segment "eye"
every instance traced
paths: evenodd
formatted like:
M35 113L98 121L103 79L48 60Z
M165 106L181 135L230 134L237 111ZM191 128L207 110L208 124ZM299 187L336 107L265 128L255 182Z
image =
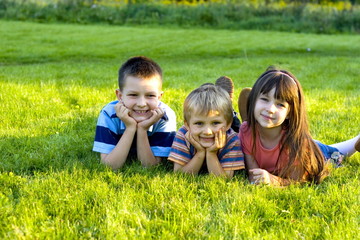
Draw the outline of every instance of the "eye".
M219 121L215 121L217 122L213 122L213 125L218 125L222 123Z
M128 93L130 94L127 94L127 96L134 97L138 95L133 93Z
M150 94L146 96L150 98L155 98L157 96L154 94Z
M201 122L195 122L194 125L201 126L204 124Z
M268 98L264 97L260 97L260 100L266 102L268 101Z
M287 106L287 102L278 102L277 105L282 108L286 108Z

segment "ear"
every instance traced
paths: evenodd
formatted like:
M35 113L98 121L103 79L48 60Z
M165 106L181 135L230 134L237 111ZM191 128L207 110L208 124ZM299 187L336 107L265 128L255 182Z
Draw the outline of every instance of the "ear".
M122 99L122 91L121 93L120 89L116 89L115 93L116 93L117 98L120 102Z
M158 97L158 100L161 100L162 97L164 92L162 91L161 91Z

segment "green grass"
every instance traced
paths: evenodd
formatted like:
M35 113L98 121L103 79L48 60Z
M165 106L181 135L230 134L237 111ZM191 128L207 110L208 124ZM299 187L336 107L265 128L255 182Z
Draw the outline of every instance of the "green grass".
M99 163L99 155L91 151L97 117L101 108L115 97L117 71L120 64L130 56L145 55L157 61L164 70L164 100L177 112L179 128L182 121L182 104L188 92L205 82L214 82L218 76L227 75L234 78L237 96L242 87L251 86L268 65L277 65L293 72L302 83L306 96L311 128L314 138L329 144L345 140L358 134L360 118L359 44L360 36L338 35L317 35L273 32L184 29L46 24L0 21L0 151L0 239L249 239L360 239L360 207L360 154L356 153L319 186L293 186L286 188L277 188L249 185L242 172L231 180L207 176L194 177L171 173L166 165L144 170L138 163L129 163L120 171L114 172Z
M345 33L357 35L360 31L360 0L343 1L333 0L322 0L318 1L300 0L211 0L202 1L184 0L122 0L118 1L108 0L95 1L91 0L30 0L26 1L20 0L0 0L0 19L26 21L32 21L44 23L52 23L105 24L127 26L134 26L145 25L174 27L179 26L186 28L197 27L212 29L250 30L266 30L292 32L329 34Z

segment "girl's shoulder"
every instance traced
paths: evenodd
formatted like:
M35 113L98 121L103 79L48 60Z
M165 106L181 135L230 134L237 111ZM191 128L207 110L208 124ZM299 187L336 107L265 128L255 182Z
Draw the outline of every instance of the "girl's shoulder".
M241 124L240 128L240 132L243 133L249 133L251 129L250 128L247 121L245 121Z

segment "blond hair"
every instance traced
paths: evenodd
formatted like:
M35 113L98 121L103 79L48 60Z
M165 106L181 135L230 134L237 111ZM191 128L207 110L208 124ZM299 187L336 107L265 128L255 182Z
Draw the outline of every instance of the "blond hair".
M231 101L229 95L225 90L220 87L213 85L203 85L192 91L186 98L183 107L184 121L189 122L192 114L196 113L202 115L208 115L212 111L217 111L221 114L223 114L225 119L227 123L231 124L233 119L233 110Z

